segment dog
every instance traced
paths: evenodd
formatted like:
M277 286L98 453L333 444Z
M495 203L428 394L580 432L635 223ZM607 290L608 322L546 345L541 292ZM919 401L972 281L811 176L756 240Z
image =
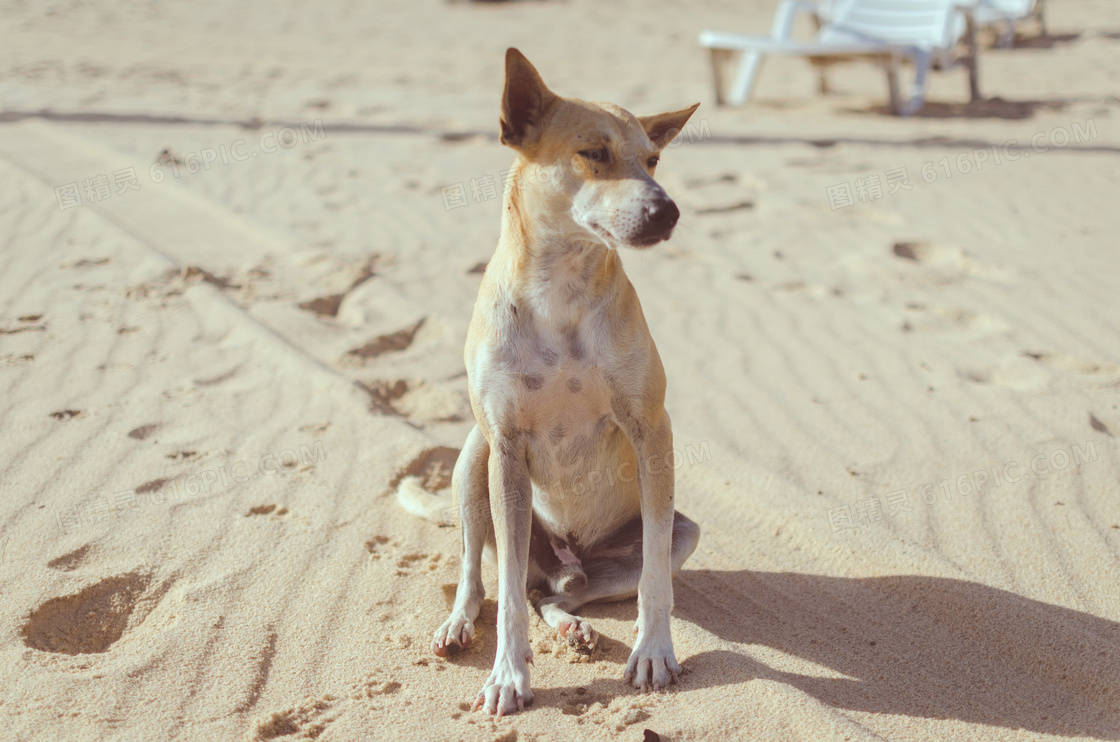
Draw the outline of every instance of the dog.
M476 422L453 469L452 490L462 529L461 575L451 615L435 633L431 648L439 657L471 643L484 593L480 564L484 554L499 567L497 644L494 668L473 705L499 717L531 704L527 595L530 590L542 591L535 610L571 645L586 653L594 649L599 635L573 612L586 603L638 596L637 638L622 678L642 690L666 688L680 673L671 638L672 579L697 546L699 526L675 510L671 425L665 406L666 376L635 291L625 275L617 247L647 248L671 237L680 210L652 177L661 151L675 138L699 105L657 115L636 116L615 105L561 97L549 90L532 64L516 48L507 50L499 140L516 152L496 250L484 273L464 349L470 400Z

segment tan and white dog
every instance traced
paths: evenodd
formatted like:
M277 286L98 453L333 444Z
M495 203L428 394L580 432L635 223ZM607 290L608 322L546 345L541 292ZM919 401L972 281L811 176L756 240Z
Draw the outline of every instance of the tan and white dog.
M471 643L484 594L480 558L496 556L499 576L496 664L473 705L502 716L530 704L527 592L538 588L546 596L535 606L544 620L581 651L593 650L599 635L574 612L584 603L638 596L637 638L623 677L642 689L667 687L680 673L671 638L672 578L697 546L699 526L674 510L674 471L671 465L672 433L665 407L666 377L634 289L624 273L617 246L648 247L670 237L680 212L652 176L661 150L674 139L699 104L678 111L637 117L615 105L560 97L549 90L528 60L516 49L507 50L500 140L517 152L511 187L506 192L500 240L483 277L464 352L475 423L454 469L452 487L463 531L462 571L451 615L435 633L431 649L440 656Z

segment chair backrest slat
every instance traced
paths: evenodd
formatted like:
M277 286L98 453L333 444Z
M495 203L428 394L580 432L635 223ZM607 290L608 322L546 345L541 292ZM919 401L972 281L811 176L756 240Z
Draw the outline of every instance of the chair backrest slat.
M840 0L833 5L830 21L821 31L820 39L825 42L878 41L897 44L907 44L928 48L948 48L954 44L963 30L963 22L951 22L955 3L951 0Z

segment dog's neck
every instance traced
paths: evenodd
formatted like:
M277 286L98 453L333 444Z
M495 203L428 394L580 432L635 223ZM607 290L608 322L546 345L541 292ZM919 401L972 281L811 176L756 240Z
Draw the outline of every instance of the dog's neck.
M555 224L540 216L548 210L534 208L536 199L542 196L532 189L550 186L534 184L508 188L504 198L501 234L495 260L505 272L505 281L515 302L528 305L538 317L559 329L579 323L586 311L617 295L620 286L626 282L618 252L593 235L572 225L569 218Z

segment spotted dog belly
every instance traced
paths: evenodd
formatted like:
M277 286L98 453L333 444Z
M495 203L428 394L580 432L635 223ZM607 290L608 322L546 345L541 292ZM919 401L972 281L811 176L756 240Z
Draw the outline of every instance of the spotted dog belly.
M622 524L640 513L633 449L623 432L615 423L611 407L611 390L600 367L561 367L526 379L520 428L528 433L528 468L533 487L533 509L542 526L550 533L560 559L575 557L579 550L597 544Z

